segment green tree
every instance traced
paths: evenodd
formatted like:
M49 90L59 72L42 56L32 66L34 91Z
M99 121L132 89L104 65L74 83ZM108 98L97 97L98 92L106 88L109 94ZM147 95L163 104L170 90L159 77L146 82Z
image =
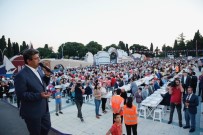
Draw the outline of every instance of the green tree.
M161 55L167 57L168 52L172 52L173 50L174 49L170 46L166 46L165 43L162 47L162 52L163 54Z
M150 46L150 51L153 52L153 43L151 43Z
M107 45L104 49L103 47L103 51L108 51L108 49L112 47L116 49L120 49L116 44L112 44L108 46Z
M174 45L173 50L175 51L174 55L175 53L175 57L178 57L179 55L178 51L177 53L178 49L178 43L176 39L174 42Z
M130 54L128 44L126 44L126 51L129 57L129 52Z
M199 31L199 29L195 34L193 39L192 42L193 50L196 50L197 47L197 50L203 50L203 38ZM198 51L198 56L203 56L203 51ZM195 55L196 57L196 53L195 51Z
M126 51L125 43L123 41L119 41L118 47L122 50Z
M193 50L194 50L194 45L192 40L190 40L186 42L186 54L187 56L191 56L195 57L195 55L196 55L194 51L190 51Z
M9 37L8 39L8 43L7 54L8 58L11 58L13 56L13 52L12 45Z
M48 44L46 44L45 43L44 48L37 48L38 52L39 51L41 58L55 58L56 56L54 53L53 55L54 51L53 53L53 48L48 46Z
M27 44L26 46L26 42L24 40L21 46L20 44L20 52L22 52L27 49L29 48Z
M85 46L86 52L91 52L93 55L97 53L97 52L102 50L102 45L101 45L96 42L92 41L90 42Z
M6 44L6 40L4 34L0 40L0 49L1 53L0 58L0 66L3 62L3 57L1 56L6 55L6 48L7 48Z
M87 50L85 48L84 44L75 42L67 42L65 43L60 46L59 45L58 52L58 53L60 57L58 58L62 58L62 47L63 49L64 58L66 58L75 57L75 56L80 58L84 57L87 52Z
M185 38L185 37L183 33L181 33L177 39L176 41L175 39L174 47L175 48L173 48L175 52L175 56L179 57L181 55L179 54L185 55L185 52L182 51L186 50L185 41L184 42Z
M129 49L132 50L132 54L134 54L136 52L142 52L143 54L143 51L149 51L149 49L145 46L137 44L133 44L132 47L131 45Z
M13 42L12 44L13 52L14 57L15 55L19 55L19 46L17 42ZM22 52L21 51L21 53L22 53Z
M158 45L155 50L155 53L157 57L159 53Z

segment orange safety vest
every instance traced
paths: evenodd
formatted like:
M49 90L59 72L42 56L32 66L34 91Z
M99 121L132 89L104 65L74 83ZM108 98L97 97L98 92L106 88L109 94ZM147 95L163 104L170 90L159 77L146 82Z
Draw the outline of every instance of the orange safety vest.
M123 111L124 121L126 125L133 125L137 124L137 117L138 119L136 111L136 106L134 105L133 104L132 108L128 108L126 105L123 107Z
M123 112L120 106L123 101L124 103L124 99L122 97L115 95L117 96L113 96L111 99L112 106L112 110L114 114L119 113L121 115L123 115Z

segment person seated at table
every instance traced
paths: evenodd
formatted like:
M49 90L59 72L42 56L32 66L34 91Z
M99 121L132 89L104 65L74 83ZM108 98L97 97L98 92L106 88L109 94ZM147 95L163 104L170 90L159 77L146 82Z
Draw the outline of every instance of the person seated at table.
M162 87L161 80L160 79L156 79L154 83L154 90L157 91L155 90L160 89L161 85Z
M149 95L153 94L153 92L154 92L152 87L149 87L151 86L147 83L145 84L144 85L144 89L148 89Z
M165 76L161 78L161 80L163 84L163 85L167 83L168 81L167 76Z
M151 81L150 81L148 85L149 85L149 89L153 92L152 93L154 92L154 80L153 80Z
M159 80L160 79L162 78L162 73L161 75L160 70L156 71L155 70L155 74Z
M167 91L166 94L162 94L160 95L164 98L163 99L160 104L163 105L167 106L167 110L169 110L170 105L170 101L171 95L169 93L169 88L171 87L171 83L169 83L166 88Z
M147 98L150 94L149 89L147 87L143 87L145 88L142 90L142 96L143 100ZM140 88L139 89L143 89L141 88Z

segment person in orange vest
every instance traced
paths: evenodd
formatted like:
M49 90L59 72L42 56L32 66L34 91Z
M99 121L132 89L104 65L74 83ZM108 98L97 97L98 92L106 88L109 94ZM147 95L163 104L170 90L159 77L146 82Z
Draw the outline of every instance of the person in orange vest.
M121 116L121 124L123 120L123 113L124 99L120 96L121 92L121 89L117 89L115 92L116 94L112 96L111 101L110 99L110 103L113 113L113 124L115 121L114 122L115 117L115 114L119 113Z
M123 110L124 122L126 127L127 135L131 135L131 128L133 132L133 135L137 135L137 120L138 122L137 110L136 106L132 104L133 100L132 97L128 97L127 99L127 103L126 104L123 108Z

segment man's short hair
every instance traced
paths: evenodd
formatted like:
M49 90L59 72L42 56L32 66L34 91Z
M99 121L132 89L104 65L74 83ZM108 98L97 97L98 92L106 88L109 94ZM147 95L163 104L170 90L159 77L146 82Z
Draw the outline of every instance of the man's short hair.
M28 49L23 52L23 56L25 64L29 64L27 62L27 60L32 60L32 56L36 54L39 54L39 51L34 49Z
M117 116L121 116L119 115L121 114L117 113L114 115L114 119L116 119Z
M190 86L188 86L189 89L190 87L193 92L193 88Z
M121 89L118 88L116 91L117 95L120 95L121 93Z

